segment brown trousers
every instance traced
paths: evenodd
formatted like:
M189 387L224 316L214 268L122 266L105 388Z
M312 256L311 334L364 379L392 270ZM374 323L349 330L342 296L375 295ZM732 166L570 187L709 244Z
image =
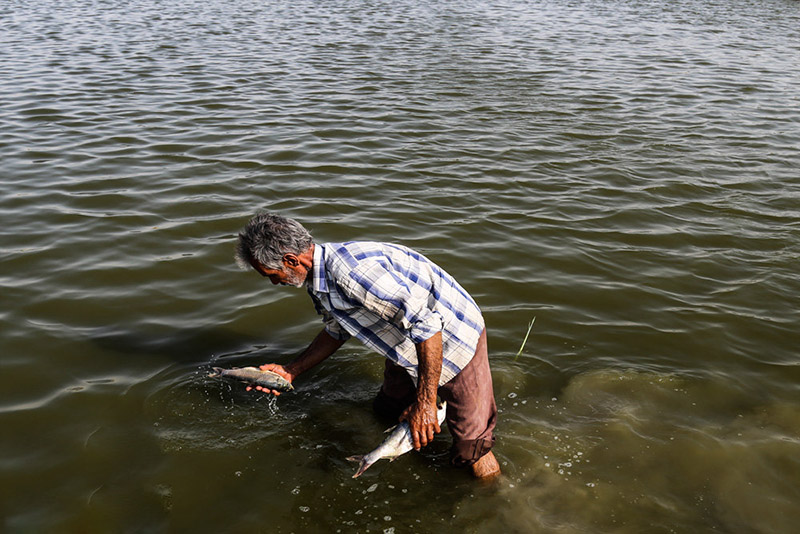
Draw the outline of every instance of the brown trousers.
M487 340L485 329L481 335L473 359L459 374L438 389L439 398L447 402L446 422L453 439L453 444L451 448L451 463L458 467L470 466L491 450L495 440L493 433L496 424L497 414L488 359ZM406 371L401 367L387 359L385 365L384 382L373 404L375 411L379 414L396 420L404 410L416 400L416 391L414 383Z

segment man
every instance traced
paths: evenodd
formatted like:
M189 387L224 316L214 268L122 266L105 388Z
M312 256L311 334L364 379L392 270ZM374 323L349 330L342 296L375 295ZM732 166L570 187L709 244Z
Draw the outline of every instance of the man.
M498 475L501 469L491 450L497 413L489 368L484 321L477 305L464 289L448 274L421 254L400 245L365 242L315 244L310 234L296 221L273 214L255 215L240 233L236 257L240 266L253 269L276 284L300 287L306 285L318 313L323 316L324 328L295 360L285 365L267 364L260 368L278 373L290 381L327 358L352 335L386 358L383 384L374 402L376 411L408 422L415 449L426 446L440 430L436 415L437 394L448 403L446 421L453 439L451 464L470 468L475 476L482 478ZM275 394L279 393L258 386L262 392Z

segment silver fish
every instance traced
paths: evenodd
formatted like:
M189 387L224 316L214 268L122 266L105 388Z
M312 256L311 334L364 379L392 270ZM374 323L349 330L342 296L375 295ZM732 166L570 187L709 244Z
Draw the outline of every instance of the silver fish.
M408 423L405 420L394 427L385 430L392 433L375 449L366 455L359 455L348 457L347 460L360 463L357 471L352 478L357 478L368 468L380 459L385 458L392 461L399 456L413 449L413 441ZM437 419L440 427L444 420L446 412L446 402L443 402L437 409Z
M218 367L212 367L212 371L208 377L224 377L239 380L253 386L261 386L271 390L282 391L290 391L294 389L291 383L283 377L273 372L259 369L255 367L234 368L226 369Z

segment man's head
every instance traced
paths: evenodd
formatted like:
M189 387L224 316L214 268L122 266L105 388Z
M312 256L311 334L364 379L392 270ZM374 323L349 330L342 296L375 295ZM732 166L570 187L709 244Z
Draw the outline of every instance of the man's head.
M268 278L275 284L292 285L299 287L304 283L311 266L310 251L313 244L313 238L305 228L296 221L275 214L261 213L252 218L239 234L239 239L236 251L236 263L244 269L251 268Z

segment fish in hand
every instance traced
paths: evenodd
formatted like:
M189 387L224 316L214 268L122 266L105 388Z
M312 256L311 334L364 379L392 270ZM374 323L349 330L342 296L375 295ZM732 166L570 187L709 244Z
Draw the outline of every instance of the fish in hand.
M290 382L283 377L273 372L259 369L255 367L232 368L228 369L217 367L212 367L212 371L208 376L213 378L222 377L238 380L252 386L260 386L271 390L284 392L294 390L294 388Z
M392 461L399 456L413 449L413 441L408 423L404 421L386 431L391 433L376 449L365 455L359 455L348 457L347 460L360 463L359 468L352 478L357 478L368 468L380 459L385 458ZM446 410L446 402L443 403L437 407L437 419L440 426L444 421Z

